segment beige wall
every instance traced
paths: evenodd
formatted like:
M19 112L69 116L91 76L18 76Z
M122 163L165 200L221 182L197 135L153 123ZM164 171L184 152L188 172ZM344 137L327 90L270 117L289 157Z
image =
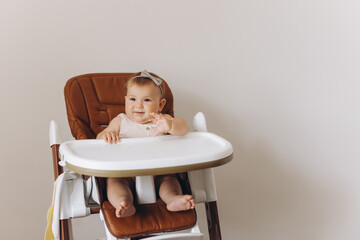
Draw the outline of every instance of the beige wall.
M157 73L169 82L176 99L176 115L185 117L189 121L198 110L207 114L209 130L229 139L235 147L235 158L231 164L216 169L220 215L224 239L271 240L317 240L360 239L360 181L359 170L360 112L359 108L360 68L359 2L349 0L273 1L199 0L126 0L95 1L91 0L66 1L24 0L1 0L0 5L1 140L0 201L1 214L0 233L2 239L42 239L46 221L46 212L51 200L52 182L52 165L48 139L49 120L55 119L63 128L65 138L70 138L63 99L63 88L66 80L75 75L91 72L114 72L148 70ZM77 220L75 225L84 227L89 234L94 227ZM96 239L99 230L90 237L79 234L77 239Z

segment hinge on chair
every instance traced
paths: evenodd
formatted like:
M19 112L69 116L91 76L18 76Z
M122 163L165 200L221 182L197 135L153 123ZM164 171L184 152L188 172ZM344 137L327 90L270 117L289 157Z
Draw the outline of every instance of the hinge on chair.
M84 175L83 177L84 191L84 195L86 207L93 208L100 207L100 206L93 197L95 189L94 178L95 177L90 177L87 179L84 178Z

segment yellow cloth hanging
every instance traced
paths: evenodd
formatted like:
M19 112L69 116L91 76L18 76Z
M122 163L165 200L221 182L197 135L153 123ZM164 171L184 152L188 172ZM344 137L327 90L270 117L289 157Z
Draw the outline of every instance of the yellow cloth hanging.
M53 190L52 203L49 209L48 208L47 217L47 225L45 233L44 240L53 240L55 239L53 234L52 227L53 217L54 203L56 187L56 181L55 181Z

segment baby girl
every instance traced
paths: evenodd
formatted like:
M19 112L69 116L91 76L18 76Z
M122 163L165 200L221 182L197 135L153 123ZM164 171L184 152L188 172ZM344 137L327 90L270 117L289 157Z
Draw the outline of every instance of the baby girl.
M125 113L120 114L111 121L106 129L97 135L97 139L102 139L111 144L119 142L120 138L139 137L148 137L169 134L179 136L185 135L188 131L188 126L185 120L181 118L174 118L169 115L160 113L166 104L164 97L164 84L161 78L144 70L130 78L126 84L125 109ZM183 195L181 188L176 175L163 175L159 176L155 176L155 181L158 188L160 198L164 201L169 211L182 211L195 208L195 201L191 195ZM116 210L115 211L117 217L125 217L134 215L136 211L133 202L133 198L132 189L134 185L134 178L107 178L107 197Z

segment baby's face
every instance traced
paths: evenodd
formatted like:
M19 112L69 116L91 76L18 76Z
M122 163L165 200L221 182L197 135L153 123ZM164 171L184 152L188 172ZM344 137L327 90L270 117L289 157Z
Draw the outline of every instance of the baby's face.
M165 99L160 99L161 95L160 90L157 86L153 85L139 86L134 84L129 86L127 90L127 96L125 96L125 112L129 118L133 121L137 123L148 123L151 117L150 114L152 112L158 113L162 110L165 104Z

